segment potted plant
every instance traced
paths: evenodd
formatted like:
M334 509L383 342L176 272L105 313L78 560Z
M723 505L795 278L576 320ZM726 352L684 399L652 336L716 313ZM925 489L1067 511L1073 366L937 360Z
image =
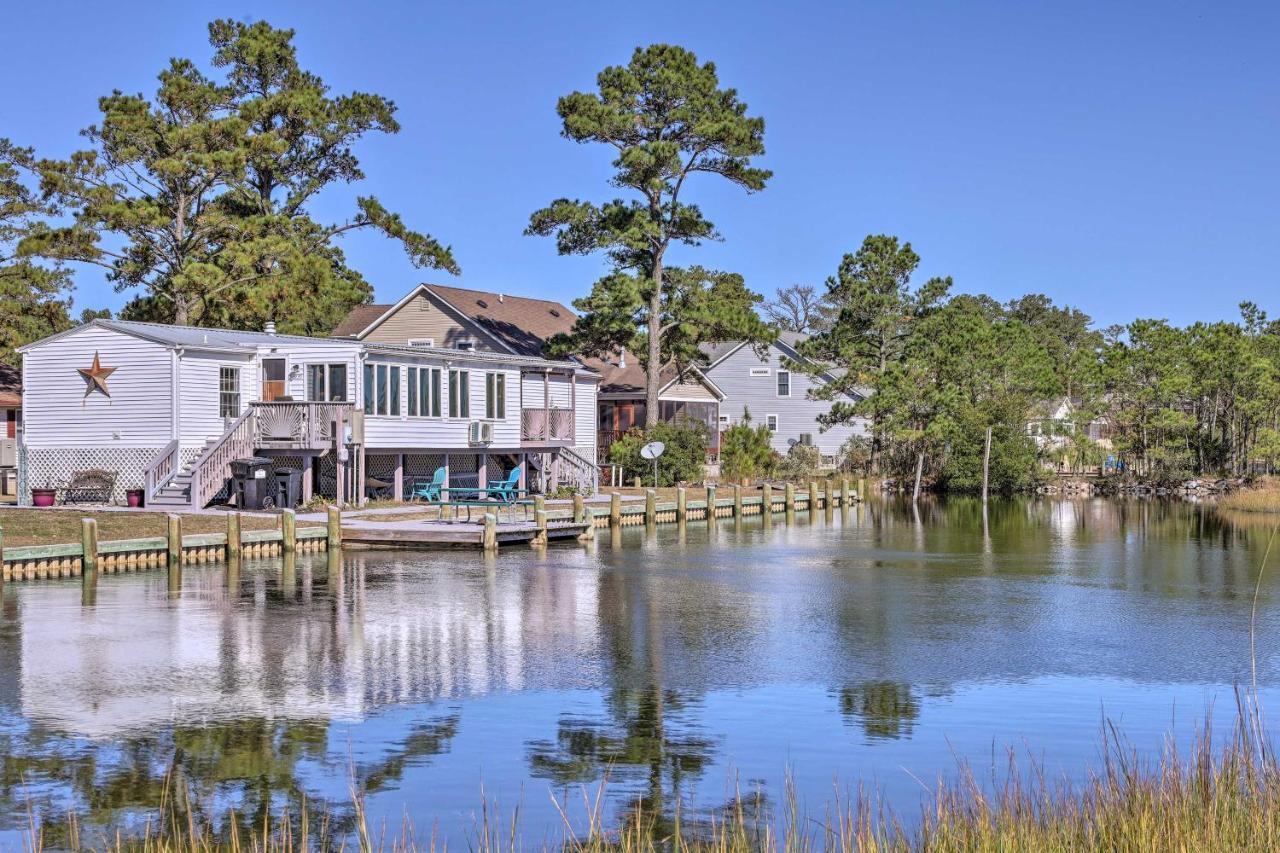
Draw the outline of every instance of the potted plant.
M145 500L145 490L140 487L133 487L125 490L126 505L131 508L139 508L144 506Z
M57 488L47 483L45 487L32 487L32 502L34 507L52 507L56 504Z

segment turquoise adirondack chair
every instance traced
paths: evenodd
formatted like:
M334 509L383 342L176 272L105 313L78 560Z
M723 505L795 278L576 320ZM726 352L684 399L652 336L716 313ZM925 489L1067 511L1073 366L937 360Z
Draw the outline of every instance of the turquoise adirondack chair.
M522 470L521 466L515 466L504 480L489 481L487 490L490 497L505 503L513 503L518 496L519 488L519 482Z
M442 497L442 491L446 485L446 467L440 466L434 473L431 481L416 484L410 497L429 502L439 502Z

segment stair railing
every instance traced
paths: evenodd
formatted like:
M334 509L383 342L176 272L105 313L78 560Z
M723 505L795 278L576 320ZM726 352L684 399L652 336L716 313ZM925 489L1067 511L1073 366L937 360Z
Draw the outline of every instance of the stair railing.
M255 409L251 406L238 418L216 442L207 448L193 464L191 471L190 500L192 508L199 509L207 505L222 489L231 475L230 462L236 459L251 456L255 448Z
M560 457L560 479L577 487L578 493L587 496L594 494L598 487L599 471L594 460L588 458L572 448L564 447L556 451Z
M145 500L149 503L154 497L179 471L180 445L178 440L174 439L157 453L147 464L144 470L144 480Z

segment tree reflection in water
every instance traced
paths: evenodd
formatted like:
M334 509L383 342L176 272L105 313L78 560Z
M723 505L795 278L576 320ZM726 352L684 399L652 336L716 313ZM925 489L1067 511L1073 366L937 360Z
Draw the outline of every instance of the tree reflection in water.
M868 740L910 738L914 731L915 723L920 714L920 701L910 685L892 681L867 681L855 685L843 687L838 694L840 712L846 718L859 724Z
M160 735L128 738L112 748L47 732L29 731L0 735L0 811L9 817L30 814L41 828L44 846L54 849L70 845L66 815L74 809L82 829L81 841L94 844L94 833L142 831L147 817L160 813L151 829L194 826L207 831L218 841L229 839L234 829L242 838L287 817L297 833L306 814L310 835L322 845L355 831L355 813L351 802L329 802L306 788L306 764L337 770L346 764L343 756L330 754L328 721L249 718L194 726L178 726ZM385 757L353 768L356 789L371 792L391 786L414 760L445 753L459 726L457 714L420 723Z

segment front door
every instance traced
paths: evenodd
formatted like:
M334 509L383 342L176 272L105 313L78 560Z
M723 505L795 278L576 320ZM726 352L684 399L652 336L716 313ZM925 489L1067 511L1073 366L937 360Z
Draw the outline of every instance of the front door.
M262 359L262 388L261 399L265 402L272 402L286 395L286 360L279 358Z

